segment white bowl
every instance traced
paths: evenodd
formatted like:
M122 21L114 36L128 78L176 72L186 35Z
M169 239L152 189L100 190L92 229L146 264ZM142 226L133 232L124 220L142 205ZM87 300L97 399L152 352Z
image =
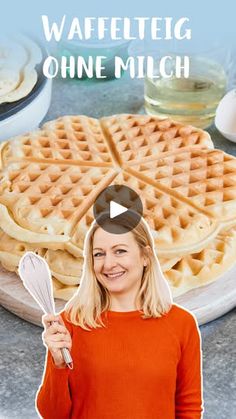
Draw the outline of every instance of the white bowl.
M0 121L0 141L6 140L10 138L24 133L33 130L37 128L45 116L50 106L51 99L52 79L46 79L44 84L42 88L37 95L35 95L32 101L27 104L18 111Z
M236 89L233 89L224 96L217 107L215 119L215 126L224 137L233 142L236 142Z

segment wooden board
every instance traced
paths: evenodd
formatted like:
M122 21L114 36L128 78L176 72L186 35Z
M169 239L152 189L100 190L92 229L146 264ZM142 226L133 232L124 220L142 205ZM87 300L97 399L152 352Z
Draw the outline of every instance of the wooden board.
M214 282L203 287L192 290L176 299L175 302L190 310L196 315L199 325L206 323L223 315L236 306L236 265ZM25 289L20 279L15 273L9 272L0 266L0 303L8 310L20 317L36 325L42 326L41 317L43 313L29 293ZM57 312L63 309L65 301L56 299L56 308Z

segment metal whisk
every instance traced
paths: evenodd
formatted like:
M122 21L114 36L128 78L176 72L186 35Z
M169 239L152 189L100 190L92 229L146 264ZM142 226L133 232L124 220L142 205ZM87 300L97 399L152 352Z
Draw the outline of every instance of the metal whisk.
M18 271L21 278L25 287L35 300L42 309L44 313L48 314L52 313L55 314L55 305L54 301L52 288L51 273L47 263L42 257L32 252L26 252L21 259L19 263L19 267ZM62 348L62 354L65 362L70 369L73 369L73 363L70 352L67 348Z

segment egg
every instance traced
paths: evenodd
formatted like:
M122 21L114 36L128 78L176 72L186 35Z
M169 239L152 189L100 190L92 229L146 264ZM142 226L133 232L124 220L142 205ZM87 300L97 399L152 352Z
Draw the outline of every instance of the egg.
M215 122L215 126L224 137L233 142L236 142L236 89L233 89L226 94L219 103L216 111Z

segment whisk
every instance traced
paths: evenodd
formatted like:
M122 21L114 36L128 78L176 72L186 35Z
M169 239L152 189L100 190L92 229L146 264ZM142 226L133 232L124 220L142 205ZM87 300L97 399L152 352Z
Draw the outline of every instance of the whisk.
M51 275L50 270L46 261L40 256L34 253L29 251L24 254L19 263L19 267L18 271L21 278L25 287L35 300L42 309L44 313L48 314L52 313L55 314L55 305L53 297ZM65 362L67 366L71 369L73 369L73 363L70 352L67 348L62 348L62 354Z

